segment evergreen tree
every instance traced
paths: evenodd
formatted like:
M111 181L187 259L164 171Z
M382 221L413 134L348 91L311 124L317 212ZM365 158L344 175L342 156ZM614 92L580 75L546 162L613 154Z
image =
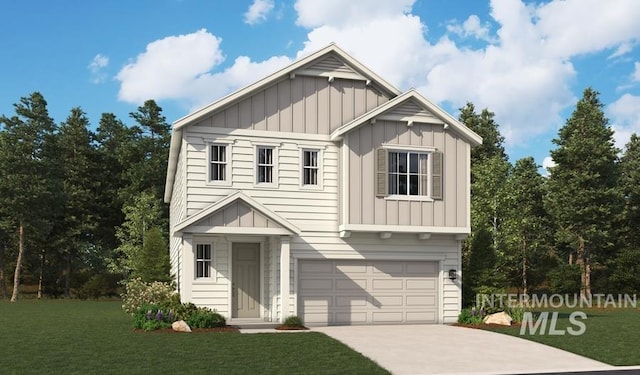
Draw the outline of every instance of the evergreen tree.
M638 229L640 225L640 137L634 133L625 147L625 152L620 161L620 179L619 186L623 200L623 207L619 232L620 244L621 248L613 263L614 268L611 277L612 285L618 293L640 293L640 233Z
M157 227L153 227L146 231L143 245L139 258L134 263L135 267L133 273L133 277L139 277L146 282L160 281L167 282L171 281L170 272L169 254L168 247L163 237L163 233L161 229Z
M97 178L95 171L96 153L91 143L93 136L88 129L89 121L83 111L79 108L73 108L65 122L61 124L58 139L58 160L62 165L62 191L64 205L57 221L58 227L55 233L57 247L62 250L64 283L64 295L68 297L70 293L72 270L75 262L78 267L83 259L87 258L89 251L93 246L94 236L94 231L96 227L96 215L99 208L95 203L96 195L96 189L95 182Z
M519 285L524 294L528 293L531 286L542 281L543 277L542 273L545 261L549 259L549 250L551 242L548 231L550 225L549 218L543 204L544 190L544 179L538 172L538 167L532 157L517 160L505 185L504 194L505 211L502 228L505 238L504 244L505 248L504 265L501 267L510 278L512 285Z
M16 115L11 117L1 116L0 121L4 128L0 135L0 198L5 213L9 216L5 219L5 227L8 225L16 230L18 247L13 286L12 302L18 299L22 267L27 254L27 246L41 247L52 228L52 220L59 201L59 191L55 153L55 136L56 126L47 109L47 102L40 93L34 92L28 97L21 98L19 103L14 105Z
M481 290L486 293L488 288L502 288L506 285L504 278L500 272L496 272L496 267L503 263L503 251L501 229L503 214L503 187L506 181L510 167L503 145L504 138L500 134L498 127L494 120L494 114L486 108L478 115L472 103L467 103L465 107L460 108L460 121L483 137L483 144L471 149L471 222L472 234L463 246L463 301L468 302L472 301L474 294Z
M558 147L550 153L556 165L550 169L548 207L559 229L559 235L568 239L572 242L574 250L569 259L575 255L575 260L581 271L581 295L591 295L591 273L593 263L606 257L613 245L612 224L617 214L619 200L616 189L617 178L616 163L618 150L614 147L613 134L604 115L598 93L591 88L587 88L571 116L560 130L558 138L553 141Z

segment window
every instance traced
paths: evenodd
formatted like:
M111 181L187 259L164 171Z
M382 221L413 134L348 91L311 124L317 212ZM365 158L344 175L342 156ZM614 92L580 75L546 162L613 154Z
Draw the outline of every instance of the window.
M274 160L273 156L275 148L271 147L257 146L257 183L273 184L274 166Z
M227 158L226 154L227 150L227 146L223 145L214 145L216 144L210 146L210 181L226 181L227 162Z
M319 185L318 179L319 169L319 159L318 161L319 153L317 150L302 150L302 181L303 185Z
M383 144L380 148L376 149L375 164L375 193L377 197L395 199L420 200L442 200L444 187L443 180L443 153L435 148L426 147Z
M196 278L207 278L211 277L211 252L211 244L196 244Z
M388 153L389 161L389 194L394 195L415 195L428 196L428 154L415 152L397 152L391 151Z

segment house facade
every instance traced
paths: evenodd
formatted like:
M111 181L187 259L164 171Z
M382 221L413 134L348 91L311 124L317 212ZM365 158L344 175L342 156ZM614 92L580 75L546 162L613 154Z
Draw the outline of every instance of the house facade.
M214 309L232 321L278 322L294 314L304 319L305 325L435 323L455 322L461 307L461 242L470 234L470 148L483 142L480 137L413 89L403 93L333 44L253 84L231 94L174 122L166 184L165 201L170 204L170 246L171 268L183 300Z

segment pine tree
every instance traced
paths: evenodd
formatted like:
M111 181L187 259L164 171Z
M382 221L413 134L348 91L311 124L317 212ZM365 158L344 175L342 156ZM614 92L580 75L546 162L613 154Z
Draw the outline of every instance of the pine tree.
M57 165L55 156L55 136L56 126L47 109L47 102L40 93L34 92L28 97L21 98L19 103L14 105L16 115L9 118L5 116L0 117L0 124L5 125L0 137L0 200L8 216L5 221L16 230L18 247L11 301L16 301L18 297L23 263L27 254L27 245L41 248L52 227L52 219L57 207L59 187L57 177Z
M567 238L572 242L574 249L569 259L575 255L575 261L581 269L581 295L591 295L591 273L593 262L600 260L607 256L613 242L611 225L617 214L619 200L616 189L617 177L616 163L618 150L614 146L613 133L602 110L602 105L595 90L587 87L571 116L560 130L558 138L553 141L558 147L550 153L556 165L550 169L548 206L559 229L558 235Z

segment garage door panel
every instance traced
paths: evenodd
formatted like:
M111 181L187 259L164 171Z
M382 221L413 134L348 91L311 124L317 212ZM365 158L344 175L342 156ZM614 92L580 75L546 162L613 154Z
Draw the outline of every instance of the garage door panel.
M403 287L403 280L400 278L390 278L388 279L373 279L373 291L384 290L395 290L402 291Z
M376 302L375 306L385 306L383 307L392 306L399 307L403 306L404 300L403 296L376 296L374 297L373 297Z
M338 265L335 267L338 271L339 273L348 274L359 274L357 273L363 274L367 273L368 269L366 263L360 263L358 264L342 264Z
M425 311L414 312L410 311L406 313L406 317L405 321L408 323L430 323L436 321L436 316L435 312Z
M308 325L345 324L390 324L413 323L436 323L438 319L438 263L423 261L408 262L402 261L324 260L299 260L299 313Z
M336 290L341 291L367 290L367 279L349 279L345 278L343 279L336 279Z
M406 306L412 307L413 306L424 306L436 308L436 300L435 295L417 295L413 296L409 295L411 296L406 296Z
M318 273L321 274L332 274L334 267L331 262L300 262L299 265L299 272L306 274Z
M406 275L424 275L437 276L438 272L437 262L410 262L406 264Z
M366 312L354 312L349 311L345 312L339 312L335 313L335 324L364 324L368 323L367 314Z
M327 279L312 278L308 279L300 279L300 289L304 290L315 291L313 290L320 291L333 290L333 279Z
M335 305L338 308L345 308L363 306L368 306L368 299L366 295L360 296L336 296L335 299L336 302Z
M411 290L435 290L436 286L436 280L432 278L411 278L406 280L406 289Z
M399 323L403 323L403 315L404 315L402 311L392 311L388 312L372 312L372 323L387 324Z
M374 274L385 274L393 276L394 275L402 275L404 272L404 264L399 262L377 262L372 265L372 270Z

